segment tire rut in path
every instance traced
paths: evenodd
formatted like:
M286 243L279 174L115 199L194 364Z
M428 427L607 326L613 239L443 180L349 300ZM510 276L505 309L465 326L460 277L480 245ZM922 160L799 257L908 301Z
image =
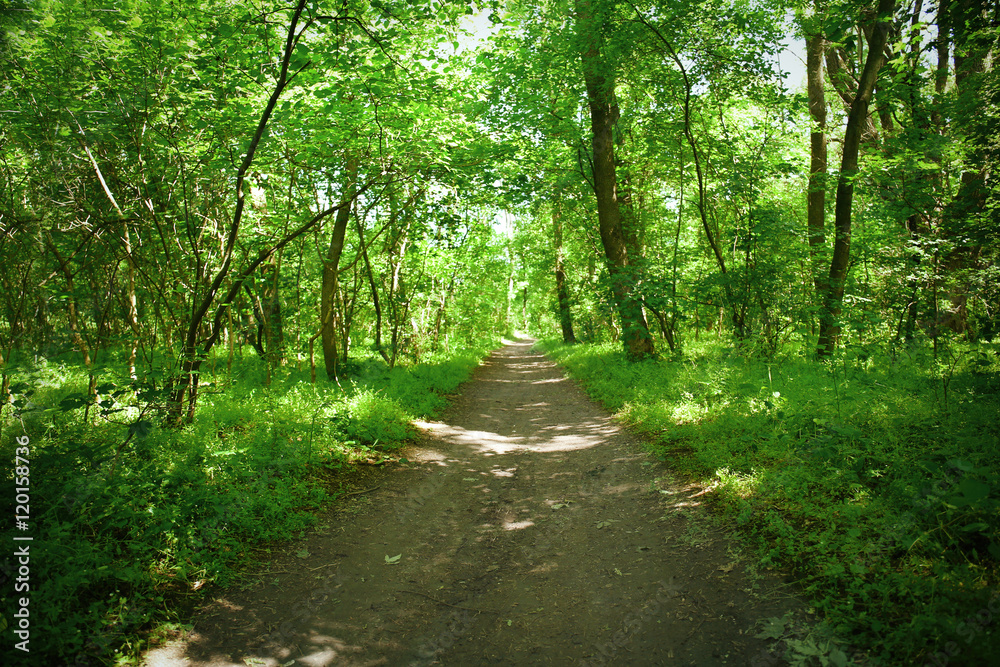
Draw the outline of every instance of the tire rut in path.
M493 353L462 388L440 422L420 423L420 440L407 454L415 465L387 471L378 490L357 501L357 514L330 511L319 520L326 525L271 564L268 583L248 591L227 591L213 599L197 616L188 640L148 653L148 667L261 665L346 666L377 665L746 665L767 654L765 643L753 637L756 622L798 606L773 594L781 585L775 578L751 579L733 554L734 542L705 522L694 491L653 479L668 473L642 451L637 439L619 427L552 362L531 350L532 340L519 340Z

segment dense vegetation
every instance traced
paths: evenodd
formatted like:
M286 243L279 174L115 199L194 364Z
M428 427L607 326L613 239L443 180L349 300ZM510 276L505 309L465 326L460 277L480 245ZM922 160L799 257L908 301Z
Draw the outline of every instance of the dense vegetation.
M821 365L794 352L749 359L715 338L690 346L683 358L628 364L622 353L607 346L547 346L590 393L647 436L650 450L675 470L712 492L705 495L721 512L727 526L737 525L752 539L761 565L791 573L827 625L805 631L783 626L769 637L788 641L775 655L821 655L835 663L838 655L852 664L989 664L1000 645L993 625L998 615L997 562L1000 558L1000 427L1000 366L993 352L964 351L965 362L940 376L925 350L879 360L849 352Z
M32 535L32 619L57 662L127 662L140 649L141 633L173 617L178 597L230 579L250 555L305 528L313 509L340 490L339 472L355 460L385 457L406 438L409 419L434 412L500 335L518 328L587 344L550 347L593 392L650 436L664 459L715 489L712 495L758 540L762 562L795 571L842 646L888 664L973 664L990 655L1000 554L998 189L994 173L1000 124L997 9L972 0L782 3L589 0L472 4L447 0L297 2L24 0L0 4L0 446L9 462L1 493L14 500L21 467L30 467L29 529L5 528L4 536ZM777 63L786 35L806 57L803 78L782 76ZM12 632L14 560L3 560L4 634ZM27 447L29 466L15 465L18 447Z

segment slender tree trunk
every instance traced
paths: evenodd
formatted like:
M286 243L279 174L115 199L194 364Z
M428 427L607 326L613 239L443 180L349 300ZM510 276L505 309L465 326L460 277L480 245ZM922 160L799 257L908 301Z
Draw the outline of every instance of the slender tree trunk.
M135 266L130 235L127 223L124 223L123 238L125 245L127 268L127 307L126 312L128 323L133 335L131 340L128 364L129 377L134 380L137 378L136 371L136 361L140 335L138 317L137 300L135 288Z
M435 317L434 328L431 346L432 351L437 351L443 324L444 324L448 305L456 286L458 267L455 267L447 288L442 291Z
M402 270L408 239L408 232L410 220L406 215L406 221L394 239L389 249L390 272L391 276L389 288L388 301L392 325L391 338L391 353L389 363L390 368L394 367L400 348L400 333L409 312L409 300L406 295L402 277ZM395 201L390 194L391 202ZM393 212L394 218L397 213Z
M329 248L323 267L321 293L321 341L327 378L336 381L338 360L335 321L336 300L339 264L344 246L347 226L350 218L351 205L340 208L336 215ZM347 161L344 201L353 201L358 169L358 161L352 158Z
M827 109L824 89L825 85L823 73L824 36L819 29L818 11L814 19L816 33L808 36L806 45L807 55L807 88L809 108L813 124L810 136L811 161L808 193L807 198L807 221L809 249L812 266L813 281L817 297L821 300L827 291L826 281L821 268L821 251L826 246L825 227L825 213L827 166L827 148L826 127Z
M552 212L553 238L555 257L555 278L560 321L564 343L576 343L573 327L568 291L566 283L562 242L562 222L558 196L553 203Z
M647 308L655 317L660 327L661 333L666 341L671 352L675 351L676 346L671 326L668 322L664 314L659 310L652 307L647 304Z
M377 286L372 269L364 238L364 231L359 217L355 216L356 229L365 267L365 272L372 296L373 307L375 312L376 318L374 336L374 342L376 350L386 363L390 364L390 358L384 349L381 342L382 326L382 311Z
M222 250L220 267L201 301L192 301L192 314L181 349L181 373L168 383L171 388L166 420L170 424L179 425L182 420L185 394L188 398L187 421L193 420L196 403L200 367L216 341L221 330L222 309L216 309L212 334L202 342L199 350L199 334L225 280L230 272L234 251L241 226L246 199L244 191L245 180L278 100L288 83L291 55L303 32L298 32L298 24L306 5L306 0L297 0L287 32L279 73L274 87L259 120L254 134L236 174L235 191L236 200L233 215ZM225 303L231 302L240 289L239 283L230 292ZM251 264L255 269L260 262Z
M858 156L864 123L868 116L868 109L878 72L884 63L884 52L890 31L895 0L880 0L877 9L877 22L872 31L864 67L850 111L845 134L841 167L838 183L835 213L835 239L825 299L821 306L820 325L817 352L820 356L830 356L835 349L841 333L840 317L850 257L851 234L854 181L858 173Z
M78 305L74 294L75 290L74 276L68 262L59 251L53 239L47 236L48 246L57 260L64 277L68 295L67 302L67 321L74 343L83 356L84 365L89 368L92 362L90 349L81 333L81 325L78 314Z
M848 61L849 56L842 46L828 45L826 53L826 64L830 82L842 101L846 109L852 108L859 89L859 82L855 80L849 68ZM865 116L859 120L860 126L860 142L865 144L877 142L879 138L879 133L874 120L866 109Z
M270 280L266 281L262 301L262 310L264 317L264 329L267 358L269 366L283 366L285 361L284 325L281 298L280 277L283 252L278 252L271 265L272 275Z
M988 156L991 151L991 132L986 123L970 118L964 122L970 130L970 149L966 155L959 188L953 200L947 206L943 227L944 233L956 244L943 260L955 278L948 282L945 289L951 304L943 319L939 318L936 326L945 326L957 333L967 333L969 286L966 280L958 277L965 269L976 265L981 251L980 243L962 237L976 237L981 235L967 232L984 223L979 221L988 207L989 182L991 177ZM991 94L983 84L981 75L986 71L996 39L997 6L980 0L957 0L949 4L954 41L953 59L959 108L982 109ZM987 39L983 36L993 29L993 39Z
M705 176L702 165L701 151L692 130L692 107L693 86L683 60L678 55L669 40L652 24L647 20L634 4L629 2L641 22L656 35L666 48L667 52L678 68L684 81L684 135L691 149L697 178L699 195L698 202L699 214L706 237L720 271L725 277L727 268L718 238L718 228L714 231L709 223ZM733 293L732 282L727 278L722 282L727 304L731 306L731 318L737 338L742 339L746 338L746 327L745 316L738 310Z
M600 51L601 26L599 21L594 21L591 0L576 0L577 29L581 44L582 68L586 86L592 127L593 171L594 187L598 210L599 228L610 275L612 293L621 323L624 348L630 359L639 360L653 356L655 351L643 310L641 301L636 293L635 268L630 260L617 189L614 130L619 117L619 109L615 91L615 79Z

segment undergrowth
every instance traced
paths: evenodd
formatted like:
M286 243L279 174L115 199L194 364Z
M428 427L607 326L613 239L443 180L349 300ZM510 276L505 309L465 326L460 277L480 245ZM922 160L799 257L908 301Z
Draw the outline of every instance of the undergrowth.
M339 493L338 475L356 460L383 459L409 437L412 419L433 415L482 358L489 343L423 364L389 370L383 362L370 359L347 364L338 384L323 381L312 385L306 372L279 371L265 387L266 370L254 359L202 379L205 384L195 422L180 429L164 428L153 407L159 390L155 383L104 373L98 380L99 403L87 405L88 374L80 367L38 359L12 379L10 405L4 406L0 449L8 464L0 492L5 499L15 499L15 448L27 442L30 498L27 530L3 529L3 543L31 548L27 592L14 591L19 566L8 547L1 568L5 664L44 665L134 664L151 630L177 616L177 609L193 602L208 583L226 585L256 557L300 534L313 523L315 510ZM29 597L30 654L13 649L17 619L12 618L19 597ZM32 541L13 541L14 536L30 536Z
M1000 345L948 350L947 361L937 362L926 352L880 357L850 350L825 363L792 355L767 359L749 359L730 348L709 347L687 350L683 358L630 364L611 346L566 346L546 342L545 347L585 388L629 425L647 434L650 449L670 466L710 488L714 505L754 539L763 565L791 571L844 644L855 647L854 664L919 665L989 665L1000 648L1000 596L997 592L1000 536Z

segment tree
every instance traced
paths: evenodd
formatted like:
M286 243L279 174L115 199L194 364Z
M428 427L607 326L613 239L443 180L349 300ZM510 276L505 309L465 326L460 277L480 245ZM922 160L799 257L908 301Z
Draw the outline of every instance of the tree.
M554 193L551 212L552 226L553 248L555 256L555 266L554 270L557 299L563 342L568 344L577 342L573 329L572 315L570 305L570 301L566 281L563 242L563 226L560 193L557 187Z
M827 145L826 129L827 113L823 60L826 49L822 25L823 14L817 1L815 14L803 20L806 33L806 64L808 107L812 122L810 137L810 163L807 202L807 219L808 241L812 263L813 282L817 296L822 300L828 291L820 263L821 251L826 245L825 225L826 213Z
M608 264L612 292L622 326L622 336L626 354L635 361L653 356L655 351L636 286L636 245L629 242L637 230L626 229L630 211L623 215L615 156L615 127L619 120L620 113L615 91L615 75L611 64L602 52L603 38L607 19L604 14L609 8L596 0L576 0L576 29L591 121L593 186L597 204L600 236Z
M821 309L817 353L821 356L828 356L833 353L841 332L840 316L850 258L851 236L851 220L855 183L858 173L858 154L865 124L868 118L868 109L879 72L885 61L885 48L891 31L895 0L880 0L877 7L877 20L868 39L868 51L856 93L852 101L846 127L836 198L835 219L835 238L833 254Z

